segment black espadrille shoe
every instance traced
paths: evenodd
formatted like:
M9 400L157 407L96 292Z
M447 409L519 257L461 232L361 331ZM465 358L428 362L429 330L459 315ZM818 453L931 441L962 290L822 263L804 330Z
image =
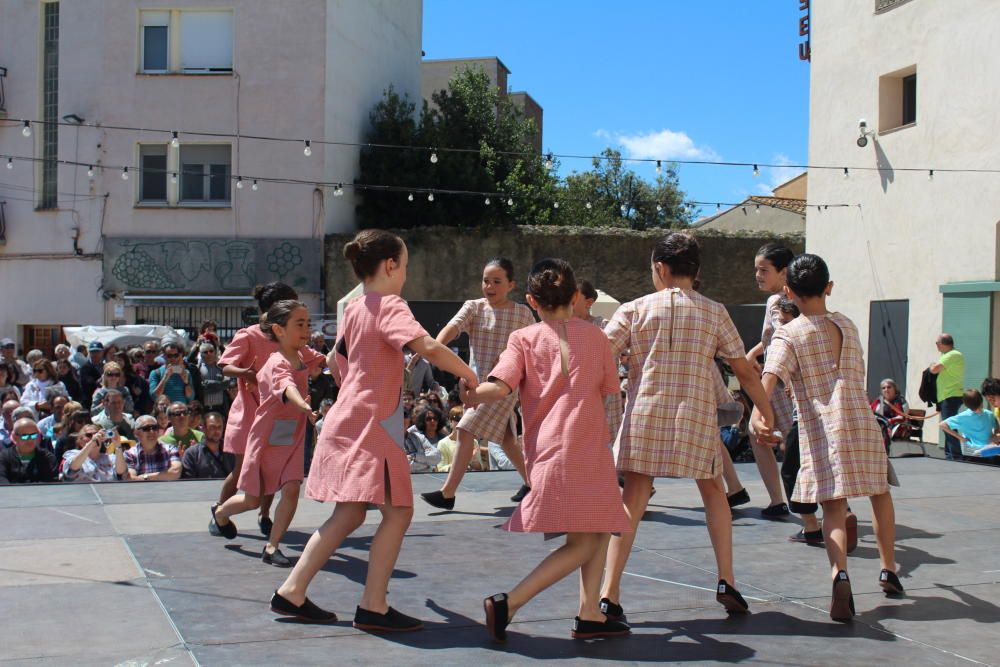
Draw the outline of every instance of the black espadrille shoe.
M292 562L279 549L275 549L273 553L268 553L266 546L262 552L261 559L263 563L283 568L287 568L292 566Z
M575 639L590 639L606 637L622 636L630 634L631 630L629 625L621 621L606 620L602 622L596 621L581 620L579 617L575 617L574 624L570 635Z
M390 607L384 615L357 606L353 624L354 628L375 632L404 632L415 631L423 629L423 623L418 619L405 615Z
M879 576L879 584L885 594L890 596L895 595L903 595L904 589L897 575L893 572L887 569L882 569Z
M235 539L238 534L237 528L231 519L224 525L220 525L216 520L215 515L219 505L218 504L211 506L211 512L212 518L208 528L211 535L223 537L229 540Z
M739 491L727 496L728 506L732 508L749 503L751 499L747 490L744 488Z
M624 623L627 622L626 616L623 607L619 604L613 602L608 598L600 598L599 607L602 613L610 620L616 621Z
M483 603L486 620L486 628L495 642L506 642L506 629L509 624L509 618L508 595L504 592L485 598Z
M717 586L716 600L724 606L728 614L745 614L749 613L749 606L741 594L730 584L725 579L719 579Z
M323 610L306 598L302 605L295 605L279 594L276 590L272 596L270 603L270 610L278 615L293 617L307 622L324 624L335 623L338 619L334 612Z
M531 487L523 483L519 490L513 495L509 498L512 502L519 503L530 493Z
M421 493L421 498L433 507L449 511L453 510L455 505L455 497L450 498L446 498L440 490L431 492Z
M851 622L855 613L854 604L850 581L846 571L840 569L834 579L832 589L832 596L830 610L830 615L833 620L840 622Z

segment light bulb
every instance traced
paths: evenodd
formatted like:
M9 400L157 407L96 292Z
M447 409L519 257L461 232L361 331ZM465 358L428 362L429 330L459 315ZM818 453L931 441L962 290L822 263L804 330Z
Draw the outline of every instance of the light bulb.
M430 162L436 164L438 161L438 157L436 153L433 150L430 156Z
M662 212L663 208L662 205L658 204L657 204L656 208L657 212Z
M512 198L508 198L507 203L508 206L513 206L514 202Z
M755 208L755 214L760 214L760 206L758 203Z
M172 172L174 173L171 173L170 180L172 184L176 184L178 180L178 176L176 172Z
M336 197L340 197L344 194L344 190L343 189L342 184L337 184L337 185L334 189L333 195Z
M656 160L656 174L658 175L662 174L662 164L660 160Z
M550 152L546 157L545 161L545 165L546 169L550 170L553 168L554 164L553 154Z
M720 203L716 203L716 205L717 211L721 210L721 205Z
M624 215L626 214L628 209L626 205L621 205L620 209L622 214Z
M126 182L129 178L128 169L128 167L123 167L122 170L121 176L122 180L126 180Z
M484 201L485 206L489 206L491 203L491 199L488 197L486 197Z
M849 171L847 167L846 166L843 170L843 175L844 179L848 179L849 177Z
M94 168L93 166L89 166L87 172L87 177L92 180L94 177Z
M22 133L24 137L30 137L32 134L32 132L29 121L25 120L23 128Z
M414 201L414 195L411 193L410 193L407 198L410 202Z
M239 189L243 189L243 183L242 179L238 175L236 182L236 188Z
M586 207L588 210L592 209L592 205L590 201L586 202Z
M556 209L560 208L558 207L560 206L558 201L557 201L553 203L553 207Z
M753 171L752 173L754 177L758 177L760 176L760 172L759 168L757 164L753 164Z
M251 190L255 192L259 190L259 188L257 180L253 180L251 188Z
M170 143L171 147L175 148L179 148L179 143L178 132L174 131L172 133L172 138Z
M13 159L14 158L8 158L8 160L6 164L7 169L11 170L14 168Z
M431 193L429 193L427 199L429 202L433 202L434 200L434 196L433 192Z
M928 171L928 179L929 181L933 181L934 179L934 171L933 169Z
M305 145L303 151L304 155L308 157L312 155L311 143L309 140L305 140Z

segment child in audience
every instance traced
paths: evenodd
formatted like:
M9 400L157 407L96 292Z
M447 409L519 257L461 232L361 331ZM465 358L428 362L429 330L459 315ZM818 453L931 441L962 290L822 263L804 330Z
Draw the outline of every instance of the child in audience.
M963 456L982 456L983 449L990 448L998 442L996 434L998 422L993 410L984 410L983 396L977 389L969 389L964 392L962 399L966 410L942 421L939 426L942 431L958 439L961 444Z

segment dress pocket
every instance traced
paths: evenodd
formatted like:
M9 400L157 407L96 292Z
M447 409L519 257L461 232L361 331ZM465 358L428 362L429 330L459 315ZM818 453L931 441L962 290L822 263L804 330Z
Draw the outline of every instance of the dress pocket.
M297 420L293 419L276 419L273 424L269 435L268 442L268 446L290 446L294 444L294 438L297 426Z

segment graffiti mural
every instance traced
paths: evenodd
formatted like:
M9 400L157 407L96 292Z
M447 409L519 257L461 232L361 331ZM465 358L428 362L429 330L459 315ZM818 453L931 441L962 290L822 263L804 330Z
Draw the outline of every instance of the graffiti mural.
M315 240L251 239L110 239L105 239L104 264L104 288L109 290L151 293L246 294L258 283L281 280L304 292L319 292L320 286L321 243Z

